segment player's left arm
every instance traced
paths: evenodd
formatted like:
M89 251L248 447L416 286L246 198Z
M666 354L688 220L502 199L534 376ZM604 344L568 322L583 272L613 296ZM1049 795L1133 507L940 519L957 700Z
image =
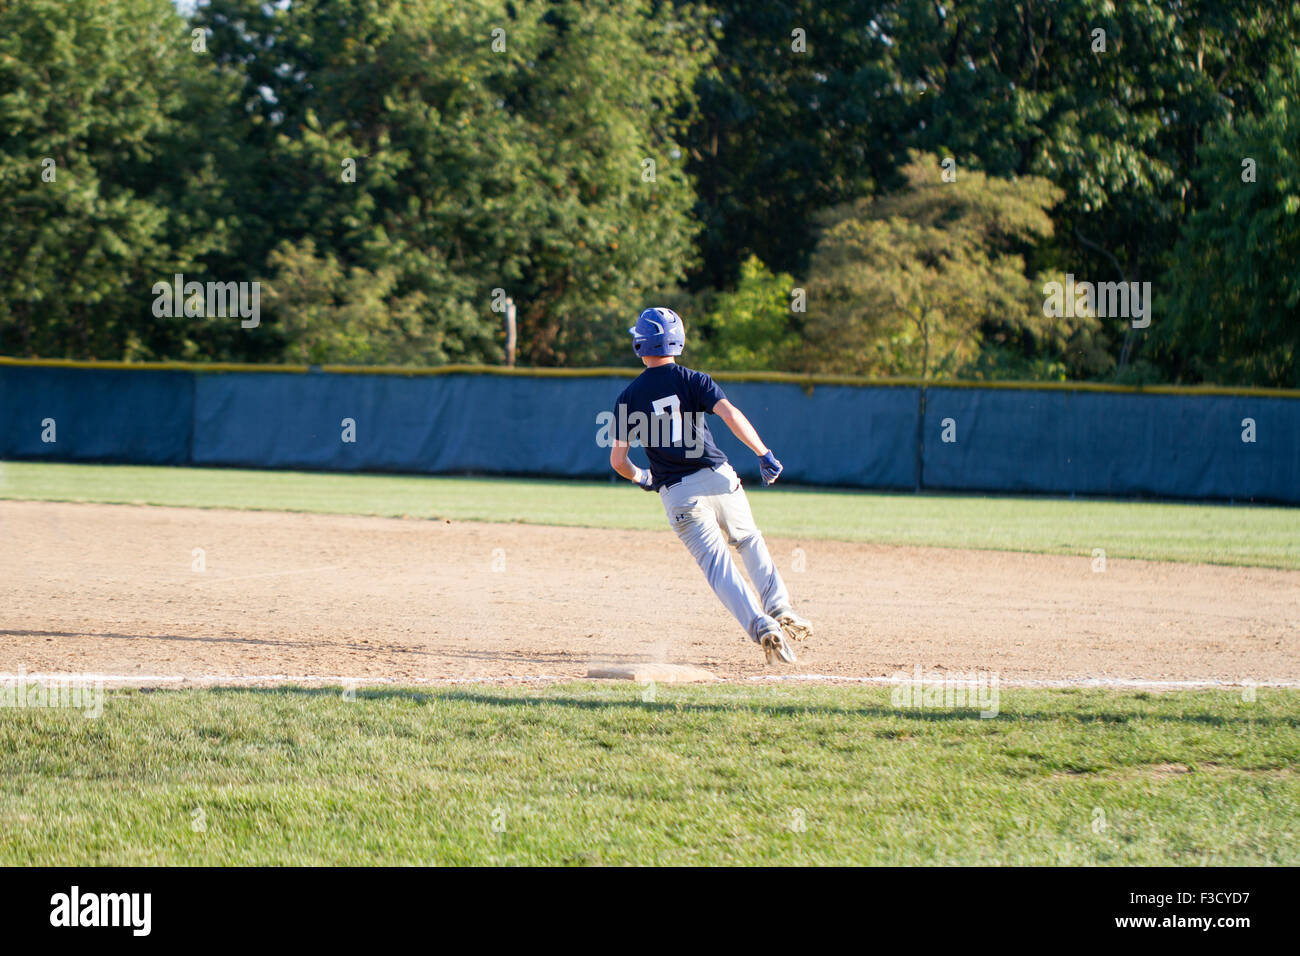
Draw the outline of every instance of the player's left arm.
M713 410L716 415L723 420L737 437L758 456L762 456L770 451L762 441L757 431L745 415L727 399L722 399L715 406Z
M717 402L713 410L727 425L736 436L760 458L760 470L764 484L772 484L784 468L762 441L757 431L745 415L726 398Z

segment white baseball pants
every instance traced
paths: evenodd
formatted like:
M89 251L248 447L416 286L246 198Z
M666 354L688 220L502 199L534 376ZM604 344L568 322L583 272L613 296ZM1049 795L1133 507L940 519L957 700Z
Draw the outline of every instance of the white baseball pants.
M774 618L790 608L790 600L784 583L771 558L763 537L756 525L740 480L729 463L713 469L704 468L659 492L670 524L700 566L715 594L756 643L765 632L780 629ZM741 574L729 551L729 545L736 547L758 594L757 598Z

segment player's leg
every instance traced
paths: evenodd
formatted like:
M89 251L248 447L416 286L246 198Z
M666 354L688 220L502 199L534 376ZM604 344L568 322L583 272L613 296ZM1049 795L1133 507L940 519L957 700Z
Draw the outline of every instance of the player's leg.
M733 615L753 640L758 641L762 633L776 626L774 619L766 615L729 553L727 541L710 508L702 504L692 508L678 508L669 514L675 532L699 565L715 594Z
M770 555L764 539L757 526L745 493L737 478L727 493L714 498L719 522L727 534L730 544L738 549L751 581L759 593L764 612L775 619L779 612L790 609L791 603L786 586Z
M812 635L812 624L795 611L786 586L771 557L763 536L758 528L746 495L737 478L728 492L716 499L716 507L720 523L726 531L730 542L739 552L750 579L759 593L764 612L779 622L788 637L799 642Z
M664 491L662 495L666 513L675 532L699 565L714 592L754 641L763 646L769 662L779 659L794 663L794 656L779 638L783 637L779 623L764 612L731 556L726 536L718 523L711 496L692 494L694 487L683 487L684 482Z

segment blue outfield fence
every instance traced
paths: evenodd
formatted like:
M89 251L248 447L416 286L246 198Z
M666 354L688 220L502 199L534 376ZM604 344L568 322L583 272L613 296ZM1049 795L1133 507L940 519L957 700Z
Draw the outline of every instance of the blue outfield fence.
M1152 495L1168 497L1300 502L1300 399L1258 396L1141 394L959 388L929 388L926 399L922 482L925 488L1097 495ZM956 440L944 442L945 431Z
M384 370L253 369L223 366L104 366L0 360L0 456L10 459L441 473L469 472L574 477L608 476L608 449L597 445L598 413L608 410L630 376L616 370L512 373L457 368L418 373ZM1300 393L1254 392L1133 391L1120 389L859 383L845 380L722 375L718 378L730 398L747 413L787 466L785 479L804 484L886 489L1207 498L1300 503ZM757 479L755 458L714 418L713 432L743 476Z
M592 476L608 470L607 455L595 446L595 414L626 382L618 378L542 380L520 377L462 375L407 377L383 374L324 374L234 373L197 376L195 395L194 464L306 469L537 474L571 477ZM355 442L343 442L344 419L353 422Z
M0 365L0 457L12 459L40 459L74 461L104 461L181 466L190 462L194 414L194 376L187 371L157 370L93 370L82 368L10 365Z

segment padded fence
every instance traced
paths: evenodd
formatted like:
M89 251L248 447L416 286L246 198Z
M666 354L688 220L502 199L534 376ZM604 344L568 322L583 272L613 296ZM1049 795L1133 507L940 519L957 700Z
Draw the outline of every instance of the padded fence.
M190 461L194 413L194 376L186 371L139 370L0 365L0 458L180 465Z
M599 474L602 454L595 444L595 412L624 386L621 379L539 379L513 376L449 375L407 377L388 375L266 373L199 375L196 384L194 460L195 464L314 469L437 472L529 473L573 477ZM352 441L344 441L345 419L350 423Z
M630 377L611 370L580 374L402 373L286 370L229 370L201 367L96 367L0 362L0 456L15 459L439 473L477 473L588 477L608 476L608 449L597 444L598 413L608 410ZM784 479L804 484L872 488L1228 499L1300 503L1300 393L1178 394L1111 390L862 384L755 380L731 381L718 377L729 397L748 414L788 468ZM755 458L714 418L714 435L745 477L757 478Z
M925 488L1096 495L1124 495L1300 502L1300 399L1240 395L1186 395L959 388L928 388L926 394L922 482Z

